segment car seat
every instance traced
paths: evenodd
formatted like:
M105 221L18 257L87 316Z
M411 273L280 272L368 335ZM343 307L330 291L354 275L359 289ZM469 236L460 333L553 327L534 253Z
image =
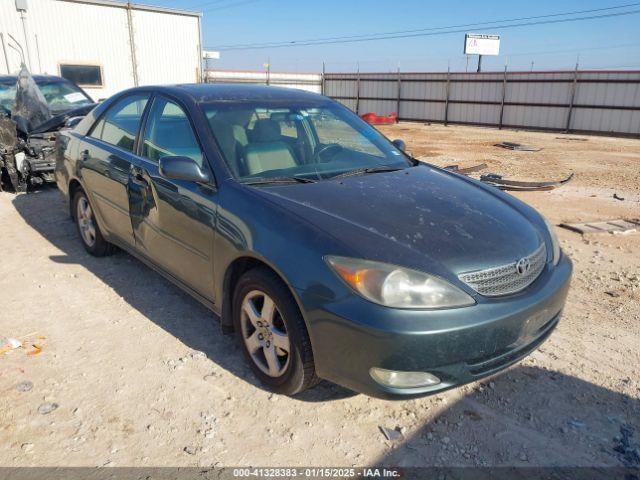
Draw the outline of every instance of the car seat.
M244 167L248 175L253 175L268 171L294 167L298 165L293 152L289 145L282 139L280 126L276 121L268 119L259 119L255 123L251 137L251 141L244 150Z

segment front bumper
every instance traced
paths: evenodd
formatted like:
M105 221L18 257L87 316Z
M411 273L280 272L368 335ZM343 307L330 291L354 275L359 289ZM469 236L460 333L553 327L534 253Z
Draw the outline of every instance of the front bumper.
M331 302L306 292L297 292L303 304L312 342L317 373L320 377L368 395L385 398L404 398L438 392L474 381L497 372L518 361L542 344L557 325L567 297L572 269L571 261L564 254L556 267L547 266L538 279L523 292L505 297L491 299L479 297L476 305L463 308L433 311L403 310L380 307L353 295L347 298ZM369 371L372 367L401 371L429 372L441 379L441 384L427 387L400 389L380 385L371 378Z

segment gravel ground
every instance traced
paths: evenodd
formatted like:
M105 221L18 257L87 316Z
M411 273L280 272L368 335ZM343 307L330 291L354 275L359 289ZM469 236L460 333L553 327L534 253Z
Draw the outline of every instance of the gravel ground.
M222 334L212 314L168 282L123 252L104 259L92 258L83 251L62 199L55 189L50 188L28 195L0 194L0 300L0 335L18 338L24 346L0 356L0 466L119 466L358 465L383 464L405 466L441 465L618 466L640 463L640 233L622 236L606 235L584 236L558 228L562 246L574 261L575 274L564 318L551 338L528 358L495 377L439 395L407 401L389 402L358 395L326 382L295 399L274 395L260 388L246 366L234 338ZM585 137L405 123L381 129L391 138L404 137L412 154L437 165L487 163L490 171L521 179L551 180L576 172L575 181L557 191L516 194L548 216L553 223L640 216L640 140ZM499 141L516 141L544 148L539 152L513 152L492 146ZM397 440L387 441L379 427L401 431ZM613 192L626 200L613 200Z

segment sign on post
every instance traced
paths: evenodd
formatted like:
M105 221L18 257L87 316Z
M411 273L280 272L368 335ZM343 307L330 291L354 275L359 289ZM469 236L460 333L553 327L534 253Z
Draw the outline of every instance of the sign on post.
M465 34L464 54L469 55L492 55L494 56L499 55L500 39L500 35Z

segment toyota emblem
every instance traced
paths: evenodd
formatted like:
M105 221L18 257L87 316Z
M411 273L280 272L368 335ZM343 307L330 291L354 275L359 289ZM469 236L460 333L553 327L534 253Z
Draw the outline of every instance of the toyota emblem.
M519 275L526 275L529 271L531 267L530 259L526 258L522 258L516 262L516 270Z

